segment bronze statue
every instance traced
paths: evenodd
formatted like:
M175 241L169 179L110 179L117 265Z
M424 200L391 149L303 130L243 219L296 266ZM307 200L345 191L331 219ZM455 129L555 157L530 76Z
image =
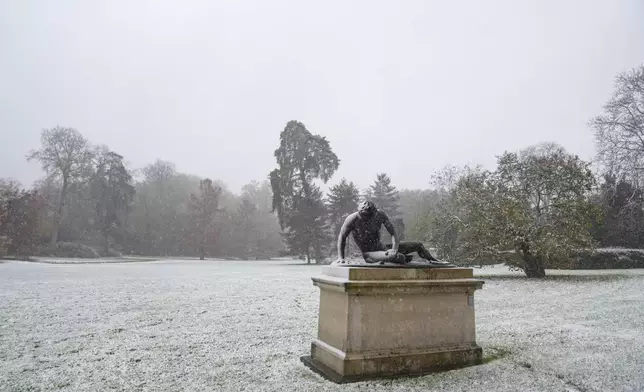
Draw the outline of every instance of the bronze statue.
M382 211L378 210L374 203L370 201L365 201L360 204L357 212L350 214L346 219L340 231L338 242L338 251L339 259L333 264L348 264L345 260L345 248L348 235L352 232L355 241L361 252L365 262L369 264L384 264L388 262L403 265L410 263L414 252L427 261L421 266L430 267L454 267L454 265L435 259L421 242L402 242L398 243L396 231L388 216ZM381 244L379 232L383 224L393 239L391 244Z

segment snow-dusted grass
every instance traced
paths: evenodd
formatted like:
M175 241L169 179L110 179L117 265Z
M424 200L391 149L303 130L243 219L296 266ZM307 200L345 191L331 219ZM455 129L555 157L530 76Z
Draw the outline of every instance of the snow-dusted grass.
M311 284L310 277L320 272L320 267L286 262L157 261L141 263L64 265L21 262L0 263L0 391L349 391L644 391L644 270L598 271L548 271L553 276L543 281L527 280L519 273L511 273L499 265L476 271L487 281L476 297L478 343L483 347L487 364L423 377L336 385L322 379L300 364L299 356L308 354L317 326L318 289Z
M45 263L50 264L94 264L117 263L137 262L156 261L160 259L159 257L154 258L154 257L129 256L113 257L87 258L66 258L42 256L35 256L30 258L31 262Z

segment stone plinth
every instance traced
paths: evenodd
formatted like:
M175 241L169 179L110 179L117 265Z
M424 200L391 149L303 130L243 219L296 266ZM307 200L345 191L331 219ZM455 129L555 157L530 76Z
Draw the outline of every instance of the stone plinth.
M482 287L483 282L473 278L472 268L443 268L439 269L409 268L324 267L322 276L312 278L315 285L320 288L318 335L312 342L311 355L301 358L304 363L315 371L336 382L346 382L383 377L427 374L435 371L451 369L481 363L482 349L476 344L474 300L474 291Z

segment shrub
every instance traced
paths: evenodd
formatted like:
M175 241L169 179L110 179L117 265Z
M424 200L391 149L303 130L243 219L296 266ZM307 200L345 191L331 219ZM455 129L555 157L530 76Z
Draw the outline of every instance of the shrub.
M565 264L561 267L567 269L623 269L644 268L644 250L635 249L605 248L601 248L593 251L581 251Z
M106 253L103 249L104 248L100 248L98 251L100 257L108 257L119 258L123 256L122 253L115 249L111 248L110 247Z
M0 236L0 259L6 256L7 254L7 249L10 241L9 241L8 237L4 236Z
M119 257L117 258L123 257L123 254L117 250L113 249L114 248L109 248L108 250L107 257Z
M98 258L99 256L95 249L85 245L76 243L66 242L59 242L54 246L49 246L43 249L42 248L38 255L53 257L76 258Z

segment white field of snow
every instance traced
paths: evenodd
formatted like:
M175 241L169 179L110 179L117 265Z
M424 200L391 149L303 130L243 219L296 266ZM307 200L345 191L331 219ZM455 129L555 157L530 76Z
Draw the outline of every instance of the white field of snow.
M519 273L497 266L476 271L487 282L476 295L477 337L487 362L483 365L416 378L406 378L338 385L326 381L300 364L299 356L308 354L317 326L318 289L311 284L310 276L318 274L321 268L283 261L245 262L177 260L114 264L55 264L20 262L0 262L0 391L449 391L644 391L644 270L596 271L548 271L553 275L545 280L527 280Z

